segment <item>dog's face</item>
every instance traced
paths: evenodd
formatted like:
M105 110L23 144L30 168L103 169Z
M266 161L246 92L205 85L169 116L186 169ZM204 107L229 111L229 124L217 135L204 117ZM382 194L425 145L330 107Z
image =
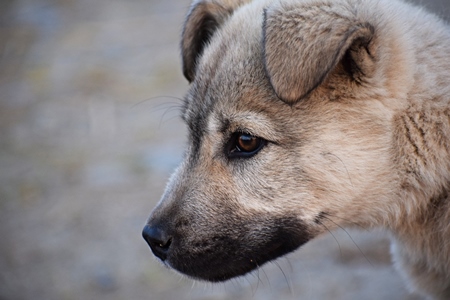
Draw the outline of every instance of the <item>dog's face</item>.
M381 34L370 23L360 20L348 11L345 3L334 6L332 1L314 1L315 5L292 3L278 4L205 1L194 4L186 21L182 44L185 75L192 84L184 102L183 118L189 129L189 141L184 160L172 177L160 202L151 214L143 234L153 251L165 264L191 277L213 281L220 281L244 274L271 260L294 250L312 238L337 226L352 224L368 225L378 223L391 216L382 214L377 208L389 203L395 180L392 170L391 127L395 106L392 99L402 93L400 86L391 87L390 78L378 79L401 70L401 64L380 63L382 55L387 61L393 54L380 47Z

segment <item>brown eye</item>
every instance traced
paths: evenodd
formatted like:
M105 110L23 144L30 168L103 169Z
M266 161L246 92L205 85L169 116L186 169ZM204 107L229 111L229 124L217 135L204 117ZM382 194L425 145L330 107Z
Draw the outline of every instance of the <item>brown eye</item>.
M261 139L247 134L242 134L237 137L236 145L237 149L238 149L243 152L252 152L256 150L259 146L261 142Z
M248 158L254 155L265 146L266 142L264 139L254 136L250 134L237 132L233 134L229 142L227 147L228 151L228 157L232 158L239 157L244 158Z

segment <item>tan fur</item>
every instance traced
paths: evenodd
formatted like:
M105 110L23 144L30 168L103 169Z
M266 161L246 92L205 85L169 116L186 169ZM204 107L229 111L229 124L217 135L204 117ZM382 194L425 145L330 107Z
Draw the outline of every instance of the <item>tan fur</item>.
M194 2L186 22L182 42L184 74L192 84L186 98L183 117L189 127L190 139L185 159L172 178L160 203L154 210L143 233L155 253L168 265L192 277L215 281L245 274L267 261L294 250L310 239L336 226L382 227L392 231L392 253L395 264L414 289L437 299L450 299L450 28L437 18L422 10L400 2L388 0L302 0L220 1L207 0ZM260 138L266 142L257 153L245 158L233 158L229 152L233 137L242 133Z

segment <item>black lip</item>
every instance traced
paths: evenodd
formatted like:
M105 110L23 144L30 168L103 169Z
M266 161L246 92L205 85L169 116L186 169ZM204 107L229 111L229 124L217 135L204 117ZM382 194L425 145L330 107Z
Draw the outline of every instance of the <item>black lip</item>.
M312 238L304 226L295 218L295 223L285 219L280 222L276 222L277 226L267 230L270 232L259 232L261 239L250 240L231 238L227 236L223 237L215 243L210 241L203 246L190 252L188 245L172 243L173 251L170 251L167 260L169 265L180 272L193 278L213 282L219 282L228 280L232 278L244 275L256 269L266 263L277 258L287 254L297 249Z

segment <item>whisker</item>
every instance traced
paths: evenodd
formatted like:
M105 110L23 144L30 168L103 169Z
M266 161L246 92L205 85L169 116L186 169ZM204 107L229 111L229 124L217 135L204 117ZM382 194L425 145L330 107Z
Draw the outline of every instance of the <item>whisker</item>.
M347 222L350 224L351 224L361 229L362 230L367 231L367 228L364 227L359 224L348 219L333 215L331 215L327 213L323 213L324 217L331 216L334 218L337 218Z
M164 112L161 116L158 124L158 128L160 128L163 123L171 120L176 117L173 117L169 118L171 119L165 120L163 119L169 114L175 111L178 111L177 117L182 114L183 108L183 104L184 100L180 98L171 96L155 96L157 97L152 97L139 102L131 106L132 109L148 101L157 99L162 98L166 98L178 100L179 101L173 101L161 103L157 104L152 107L152 112L157 112L164 111Z
M159 122L158 127L159 129L163 123L163 122L167 122L173 119L178 117L179 116L174 116L165 121L163 120L167 113L172 112L179 109L180 108L169 107L162 115Z
M291 294L291 295L295 295L294 294L291 284L289 282L288 278L285 273L281 267L278 263L277 261L272 262L279 268L284 277L289 290Z
M335 235L330 231L332 230L329 230L327 226L320 221L318 223L324 227L332 236L336 242L338 246L341 258L341 260L343 256L342 251L340 244L337 239ZM325 219L330 219L328 218L327 217L323 215L322 217L327 218Z
M287 257L285 257L285 261L288 263L290 272L293 273L294 271L293 267L290 261Z
M234 290L238 290L238 289L240 286L238 280L235 278L234 278L231 280L230 281L232 285ZM225 289L226 289L226 285L224 284Z
M252 285L250 281L247 277L248 276L244 276L244 280L245 280L247 281L249 285L251 290L252 290L252 297L254 297L256 293L256 291L254 290Z
M346 166L342 159L340 158L336 155L330 152L326 152L326 153L323 154L326 155L330 155L335 157L341 162L345 169L347 174L347 176L353 188L353 185L350 175Z
M157 112L171 110L180 110L180 113L182 109L182 105L179 104L174 102L164 102L166 103L161 103L152 107L152 112Z
M261 268L261 269L265 276L267 280L270 290L272 291L272 286L271 286L269 278L267 274L264 269L263 267L262 269L258 264L258 268Z
M374 266L373 264L364 253L351 236L344 228L335 222L325 215L323 217L325 218L334 224L345 232L359 251L368 262L369 262L372 267Z
M264 285L264 284L260 277L260 267L256 261L257 260L251 259L249 259L250 261L255 262L256 266L257 266L255 270L249 274L257 278L257 284L254 291L253 296L255 295L259 287L260 282L263 287ZM252 290L253 292L253 289Z
M257 284L255 290L255 294L257 290L258 290L260 282L261 282L262 286L263 284L261 280L259 272L259 268L256 269L257 277Z
M166 102L166 100L159 102L153 104L153 107L156 108L169 104L171 105L178 106L182 107L184 105L183 102L182 103L180 98L179 101L175 101L167 100ZM143 103L142 101L141 103L135 104L132 106L133 108Z
M179 275L178 278L178 284L182 282L184 279L185 278L181 275Z
M164 98L177 100L181 102L179 103L183 103L184 101L183 99L178 97L172 96L163 95L161 96L156 96L145 99L136 103L131 106L131 108L135 108L137 106L150 101L158 99L164 99Z

